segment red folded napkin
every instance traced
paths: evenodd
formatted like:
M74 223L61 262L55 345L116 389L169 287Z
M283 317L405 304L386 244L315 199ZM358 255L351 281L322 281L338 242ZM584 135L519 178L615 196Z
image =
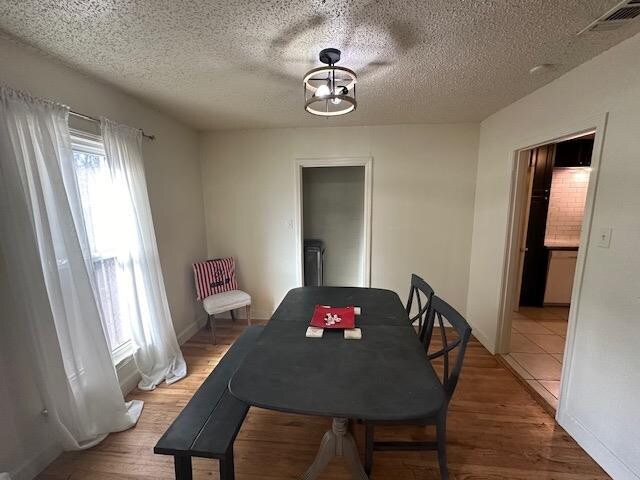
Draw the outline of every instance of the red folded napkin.
M355 317L354 306L340 307L327 307L329 306L316 305L310 324L312 327L331 329L350 329L355 328Z

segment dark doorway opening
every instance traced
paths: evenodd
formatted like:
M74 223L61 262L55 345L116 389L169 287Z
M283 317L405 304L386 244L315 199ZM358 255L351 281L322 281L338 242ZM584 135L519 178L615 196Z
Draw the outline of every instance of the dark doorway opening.
M528 216L522 273L519 306L544 307L551 264L555 251L578 251L580 231L588 181L588 169L591 163L591 153L593 149L593 134L563 142L545 145L530 150L529 162L531 181ZM556 226L549 223L552 218L557 220L560 224ZM552 186L554 182L555 195L552 200ZM548 229L554 228L553 235ZM545 302L554 304L564 302Z

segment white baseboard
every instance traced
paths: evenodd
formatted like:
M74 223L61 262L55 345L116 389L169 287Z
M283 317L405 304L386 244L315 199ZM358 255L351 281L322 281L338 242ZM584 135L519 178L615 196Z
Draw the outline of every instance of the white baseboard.
M557 417L557 421L582 448L615 480L640 480L640 474L634 472L617 456L592 433L575 418L563 411L559 411Z
M471 324L472 330L472 336L476 338L492 355L495 355L496 351L495 341L490 341L488 336L478 329Z
M199 330L205 326L207 319L206 315L204 315L200 318L196 319L177 334L177 339L179 344L182 345L195 335Z
M63 451L62 447L56 443L53 443L29 458L11 472L10 473L12 480L32 480L60 455Z

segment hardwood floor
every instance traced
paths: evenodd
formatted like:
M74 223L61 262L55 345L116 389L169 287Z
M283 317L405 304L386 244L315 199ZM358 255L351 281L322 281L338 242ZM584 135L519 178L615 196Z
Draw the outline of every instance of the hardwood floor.
M469 345L461 378L450 409L448 425L449 465L452 479L566 480L603 479L609 478L530 396L509 372L473 338ZM145 407L138 425L127 431L111 435L99 445L87 451L64 453L37 478L49 480L173 479L173 458L153 454L153 446L243 328L240 322L220 321L218 329L218 345L210 345L209 331L203 330L182 347L189 369L189 377L171 386L162 386L151 392L134 391L128 398L145 400ZM330 423L329 419L280 413L251 408L235 444L236 479L297 479L313 460L322 436ZM417 480L439 479L435 452L375 452L372 480L390 479ZM389 439L431 439L433 432L422 427L377 427L375 437ZM218 479L217 461L196 458L194 465L194 479ZM324 472L323 479L345 480L349 478L339 459ZM363 443L363 428L355 424L355 435L360 448Z

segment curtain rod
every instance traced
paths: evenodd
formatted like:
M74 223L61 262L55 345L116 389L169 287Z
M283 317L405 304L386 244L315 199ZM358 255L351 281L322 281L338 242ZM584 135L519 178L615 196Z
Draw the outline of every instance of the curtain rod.
M100 123L100 120L94 117L84 114L71 110L69 110L70 114L74 115L78 117L83 118L87 120L95 122ZM142 128L139 129L142 134L142 136L150 140L155 140L155 136L154 135L146 134Z

